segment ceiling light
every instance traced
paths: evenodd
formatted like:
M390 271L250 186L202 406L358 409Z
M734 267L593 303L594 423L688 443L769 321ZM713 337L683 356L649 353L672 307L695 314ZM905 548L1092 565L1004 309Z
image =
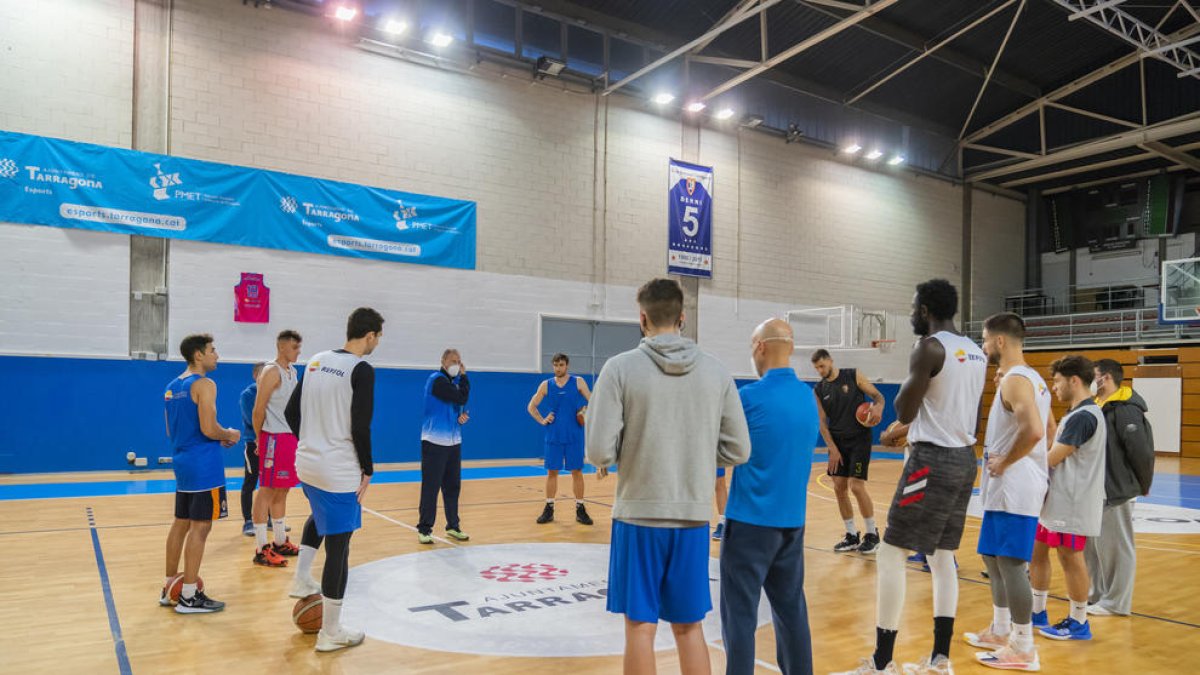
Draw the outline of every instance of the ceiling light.
M869 160L875 160L880 158L883 154L882 150L875 149L866 154L865 158Z
M675 97L671 93L663 92L658 94L652 99L654 103L661 105L665 105L673 101Z
M334 17L339 20L348 22L354 19L357 14L357 9L355 8L343 5L340 5L335 8Z
M734 114L734 110L730 108L726 108L716 113L715 117L719 120L725 120L731 118Z
M705 103L701 101L698 101L687 104L686 109L690 112L698 112L702 110L706 107Z
M433 46L441 48L450 45L454 39L450 35L439 31L435 31L428 40Z
M752 128L762 125L765 121L763 117L759 115L748 115L741 119L741 125L745 127Z
M388 19L383 28L384 32L394 35L399 35L403 33L407 30L407 23L403 21L392 19Z
M856 143L853 143L843 148L843 152L847 154L852 155L856 154L862 150L862 146Z
M896 155L888 160L887 164L894 166L898 165L904 162L905 158L901 155Z
M536 63L536 71L543 76L557 76L566 66L565 62L545 56L540 56Z

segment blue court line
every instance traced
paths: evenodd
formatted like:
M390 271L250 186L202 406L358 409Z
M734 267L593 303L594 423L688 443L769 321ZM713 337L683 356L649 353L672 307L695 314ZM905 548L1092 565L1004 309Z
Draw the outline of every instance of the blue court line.
M116 657L121 675L131 675L131 668L117 613L110 583L99 539L92 508L88 506L86 510L96 560L106 605L109 623L115 646Z

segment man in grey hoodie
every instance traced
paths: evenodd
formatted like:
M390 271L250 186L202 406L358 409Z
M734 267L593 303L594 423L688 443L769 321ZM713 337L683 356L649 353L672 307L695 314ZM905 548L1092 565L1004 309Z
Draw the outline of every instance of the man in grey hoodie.
M638 347L609 359L597 379L590 405L585 445L588 462L602 468L618 463L620 472L613 511L607 609L626 616L625 674L655 673L654 642L658 620L671 622L683 675L711 673L708 652L700 623L712 607L709 585L709 521L717 467L743 464L750 456L750 437L737 389L726 367L679 334L683 320L683 291L675 280L651 279L637 293L643 338Z

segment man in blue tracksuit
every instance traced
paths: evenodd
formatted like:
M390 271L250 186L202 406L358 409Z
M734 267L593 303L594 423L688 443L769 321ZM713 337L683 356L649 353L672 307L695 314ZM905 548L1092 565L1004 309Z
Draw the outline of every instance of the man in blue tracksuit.
M458 502L461 485L461 427L470 419L466 407L469 398L470 384L459 353L456 349L447 349L442 356L441 368L428 378L424 392L424 418L421 435L422 446L421 461L422 481L418 528L418 541L423 544L433 544L432 529L436 515L437 497L441 491L446 519L447 535L462 542L470 538L460 529Z
M751 448L749 461L735 471L726 511L726 526L720 554L720 586L722 631L727 657L727 675L753 674L755 670L755 635L759 599L764 588L773 612L778 664L784 674L809 675L813 672L811 642L805 597L803 591L806 494L803 488L812 469L814 447L819 430L819 414L811 387L800 380L788 363L794 348L792 331L787 322L772 318L757 327L752 338L752 358L761 380L742 387L739 392L750 432Z
M244 521L243 534L247 536L254 536L254 532L251 511L254 493L259 479L259 459L252 419L252 413L258 390L257 377L267 362L257 362L252 369L252 382L240 393L239 402L243 424L242 437L244 444L244 476L241 491L241 507Z

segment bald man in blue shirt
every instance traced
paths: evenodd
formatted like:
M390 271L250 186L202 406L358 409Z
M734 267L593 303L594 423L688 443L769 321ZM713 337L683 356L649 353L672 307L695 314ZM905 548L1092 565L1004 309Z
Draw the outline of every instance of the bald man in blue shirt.
M752 358L760 379L741 388L739 393L750 431L751 452L749 461L735 470L726 511L726 528L720 556L722 634L727 654L727 675L753 674L755 670L755 637L759 599L764 588L774 615L778 665L785 675L812 675L812 654L806 602L803 591L806 492L819 425L817 405L811 386L799 380L789 361L794 349L791 326L781 319L771 319L759 325L752 335Z

